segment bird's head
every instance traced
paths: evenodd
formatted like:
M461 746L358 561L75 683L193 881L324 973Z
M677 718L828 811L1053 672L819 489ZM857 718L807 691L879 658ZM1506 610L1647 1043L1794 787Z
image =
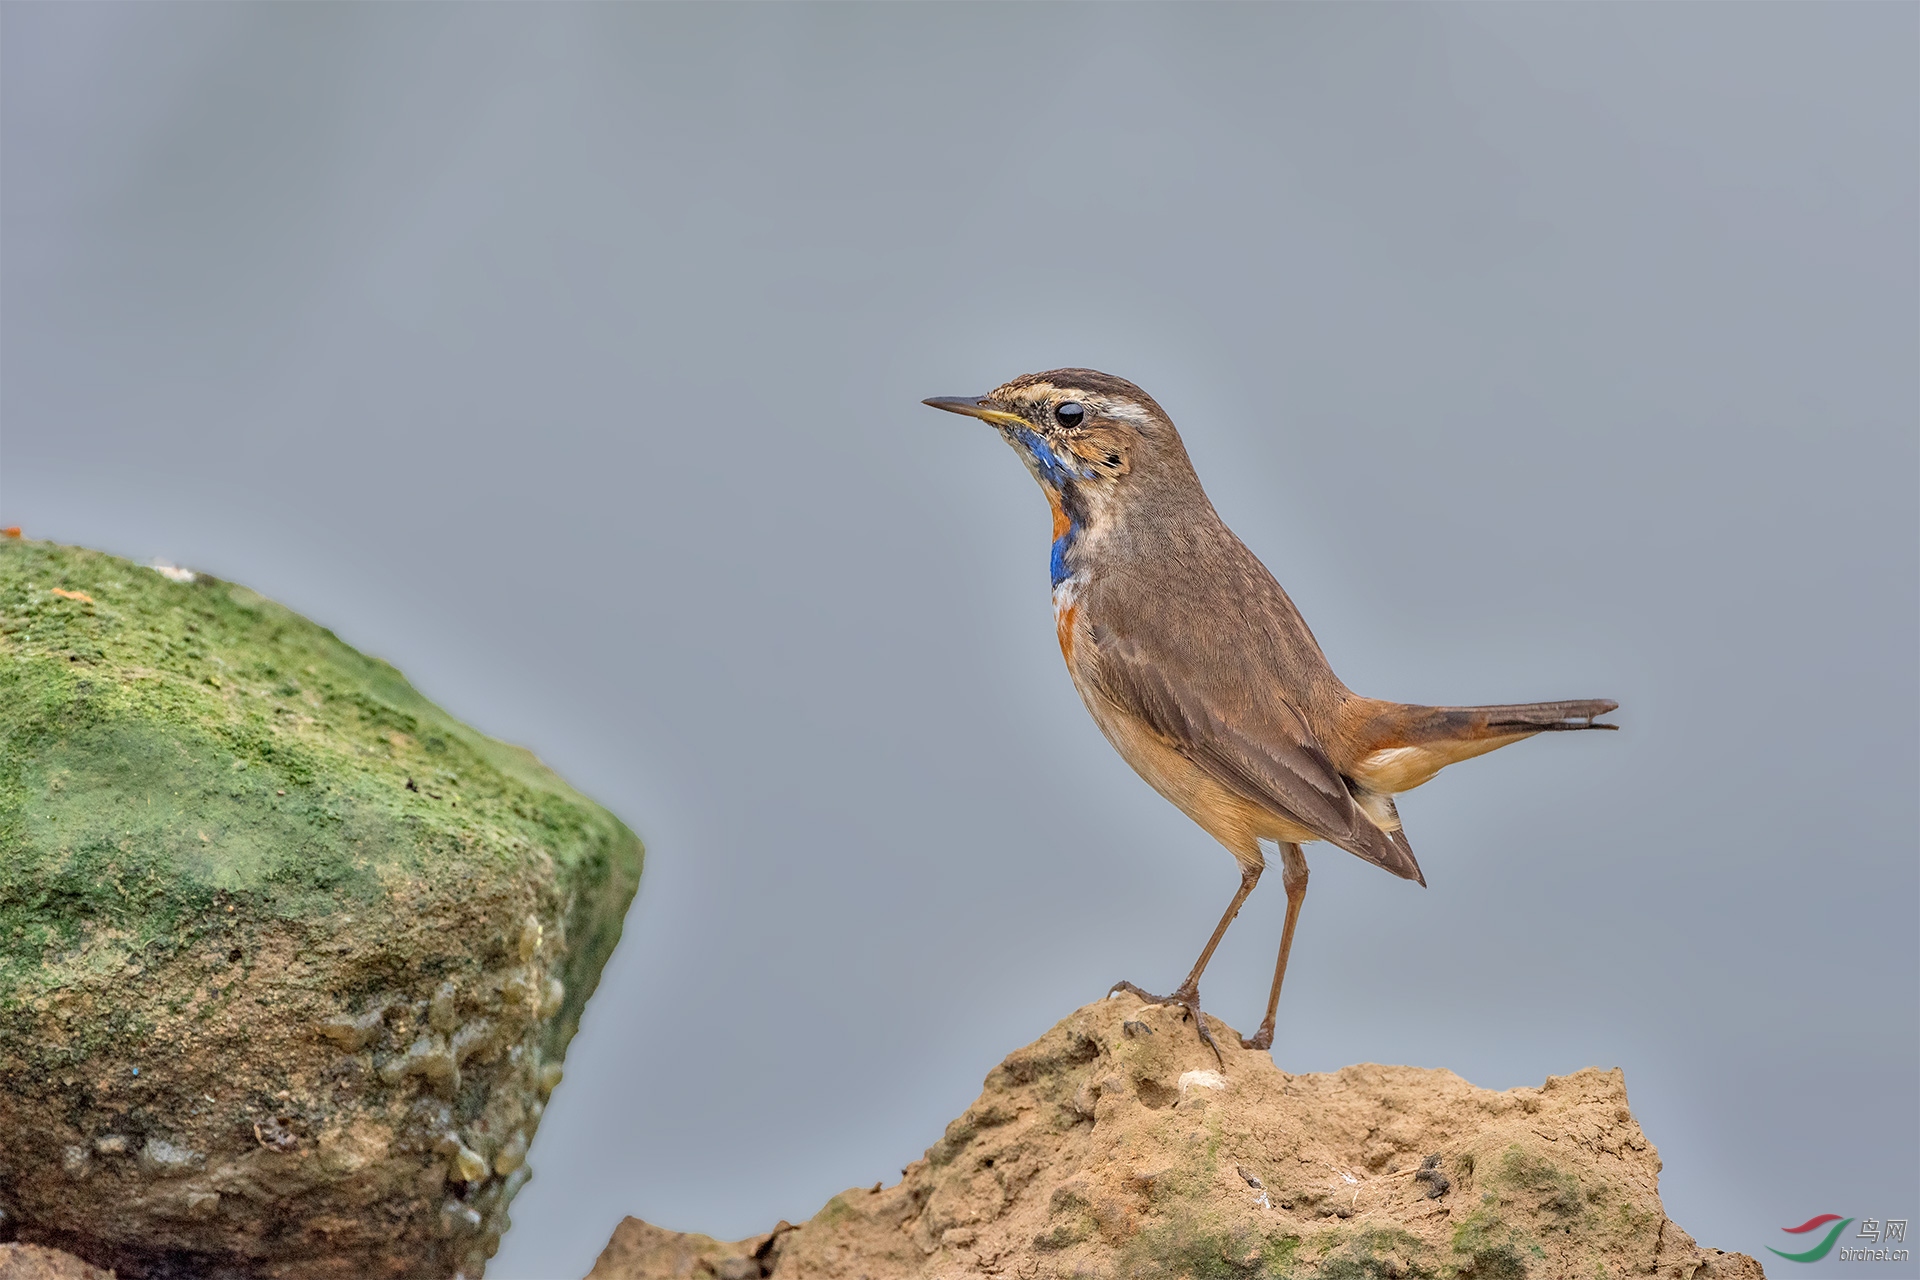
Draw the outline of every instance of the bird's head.
M1111 509L1134 493L1156 484L1192 479L1192 468L1179 437L1165 411L1145 392L1128 381L1089 369L1061 369L1017 377L981 397L936 397L923 401L929 406L978 418L996 427L1046 489L1057 510L1063 504L1093 511Z

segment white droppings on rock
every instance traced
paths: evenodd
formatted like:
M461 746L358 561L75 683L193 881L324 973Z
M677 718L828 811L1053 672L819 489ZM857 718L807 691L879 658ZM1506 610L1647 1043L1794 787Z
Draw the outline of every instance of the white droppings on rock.
M1201 1088L1218 1091L1223 1090L1227 1087L1227 1081L1221 1073L1211 1070L1191 1070L1181 1074L1178 1080L1178 1091L1184 1095L1190 1088Z

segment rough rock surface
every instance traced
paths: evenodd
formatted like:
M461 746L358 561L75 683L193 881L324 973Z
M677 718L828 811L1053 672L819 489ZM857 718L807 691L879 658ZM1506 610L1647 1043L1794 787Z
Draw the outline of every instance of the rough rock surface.
M1660 1160L1628 1110L1621 1073L1590 1069L1501 1093L1477 1088L1446 1071L1363 1065L1324 1075L1287 1075L1215 1022L1225 1061L1217 1061L1178 1011L1123 996L1086 1006L990 1072L981 1096L895 1186L847 1190L807 1223L735 1243L666 1231L630 1217L618 1227L588 1280L895 1278L997 1277L1124 1280L1606 1280L1643 1275L1675 1280L1764 1280L1754 1259L1701 1248L1664 1214L1656 1187Z
M65 1252L42 1246L18 1244L0 1244L0 1280L114 1280L113 1272L100 1270Z
M525 1149L639 879L643 851L632 833L521 750L482 737L423 699L392 667L361 655L321 628L239 586L46 543L0 541L0 1136L0 1237L59 1246L123 1277L475 1277L506 1226L506 1204L527 1176Z

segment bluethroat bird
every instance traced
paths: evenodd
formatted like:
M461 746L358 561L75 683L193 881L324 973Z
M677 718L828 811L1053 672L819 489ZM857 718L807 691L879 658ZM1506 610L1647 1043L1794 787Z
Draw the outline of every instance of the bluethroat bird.
M1199 1009L1198 984L1209 960L1264 870L1263 839L1278 844L1288 905L1265 1019L1243 1047L1267 1050L1308 875L1302 844L1326 841L1402 878L1426 884L1397 814L1394 797L1432 779L1442 768L1545 731L1616 728L1594 720L1618 705L1602 699L1470 707L1409 705L1359 696L1340 681L1287 593L1214 511L1169 416L1147 393L1123 379L1086 369L1062 369L1018 377L980 398L928 398L932 407L980 419L996 427L1037 479L1053 510L1051 573L1058 640L1073 682L1103 735L1147 782L1227 848L1239 863L1240 885L1188 976L1171 996L1157 997L1126 981L1112 988L1188 1009L1204 1040L1219 1053Z

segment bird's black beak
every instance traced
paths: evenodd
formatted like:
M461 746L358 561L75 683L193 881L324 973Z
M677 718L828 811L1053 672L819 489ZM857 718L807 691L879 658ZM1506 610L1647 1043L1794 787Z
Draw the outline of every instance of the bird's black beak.
M926 405L949 412L970 416L998 425L1012 426L1025 425L1025 420L1018 415L998 408L986 397L933 397L922 401Z

